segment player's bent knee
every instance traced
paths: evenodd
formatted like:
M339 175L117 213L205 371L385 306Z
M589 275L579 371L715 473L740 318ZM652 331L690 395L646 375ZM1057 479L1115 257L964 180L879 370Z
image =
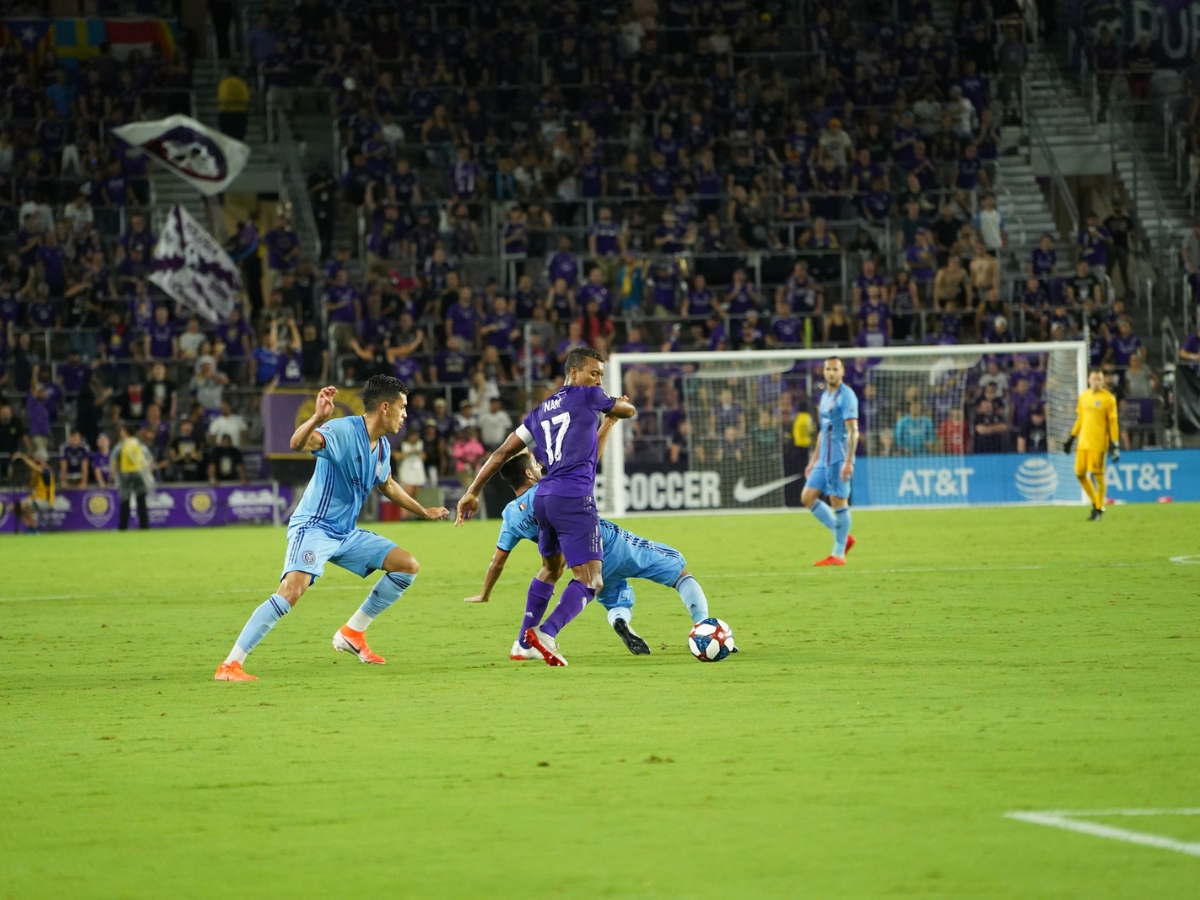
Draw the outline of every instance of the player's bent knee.
M386 557L384 563L384 571L402 573L414 575L418 574L420 567L418 561L409 553L399 548L394 548Z
M285 575L280 584L278 594L288 601L291 606L295 605L313 581L311 574L303 571L292 571Z

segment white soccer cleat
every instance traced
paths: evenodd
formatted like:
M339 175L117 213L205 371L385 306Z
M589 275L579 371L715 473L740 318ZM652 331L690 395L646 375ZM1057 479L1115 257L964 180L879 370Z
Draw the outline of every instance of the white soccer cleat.
M549 666L568 666L567 662L559 650L555 639L544 633L538 626L526 630L526 641L539 651L541 656Z
M514 641L510 654L510 660L543 660L542 653L532 646L522 648L519 641Z

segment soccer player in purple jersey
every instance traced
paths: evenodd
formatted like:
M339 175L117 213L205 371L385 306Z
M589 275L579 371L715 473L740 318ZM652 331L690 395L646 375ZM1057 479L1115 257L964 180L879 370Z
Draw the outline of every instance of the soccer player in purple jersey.
M547 460L547 471L533 505L538 527L539 550L544 559L561 553L575 578L561 594L558 605L542 625L528 629L526 640L540 651L548 665L568 665L557 646L556 635L594 598L603 585L601 571L604 557L594 495L599 420L604 415L625 419L636 413L627 397L610 398L601 387L605 363L602 354L587 347L572 349L563 363L568 375L562 388L532 411L485 463L458 504L456 525L462 525L479 507L479 496L488 482L508 460L538 441Z

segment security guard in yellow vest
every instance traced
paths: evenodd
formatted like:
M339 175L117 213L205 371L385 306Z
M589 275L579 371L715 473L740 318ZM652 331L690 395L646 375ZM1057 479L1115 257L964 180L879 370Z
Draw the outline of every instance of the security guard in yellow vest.
M147 502L148 473L152 470L153 462L150 452L129 426L123 424L120 428L120 438L111 454L111 469L117 483L119 498L119 530L127 530L131 510L130 503L132 498L136 499L139 529L149 529Z

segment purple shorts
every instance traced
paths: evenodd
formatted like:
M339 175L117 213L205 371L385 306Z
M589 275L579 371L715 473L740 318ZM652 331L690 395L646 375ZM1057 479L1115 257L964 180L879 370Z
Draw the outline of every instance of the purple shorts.
M545 496L539 492L534 499L534 515L538 525L538 544L541 555L546 558L562 551L568 566L573 567L604 558L601 540L598 516L593 496L578 497Z

